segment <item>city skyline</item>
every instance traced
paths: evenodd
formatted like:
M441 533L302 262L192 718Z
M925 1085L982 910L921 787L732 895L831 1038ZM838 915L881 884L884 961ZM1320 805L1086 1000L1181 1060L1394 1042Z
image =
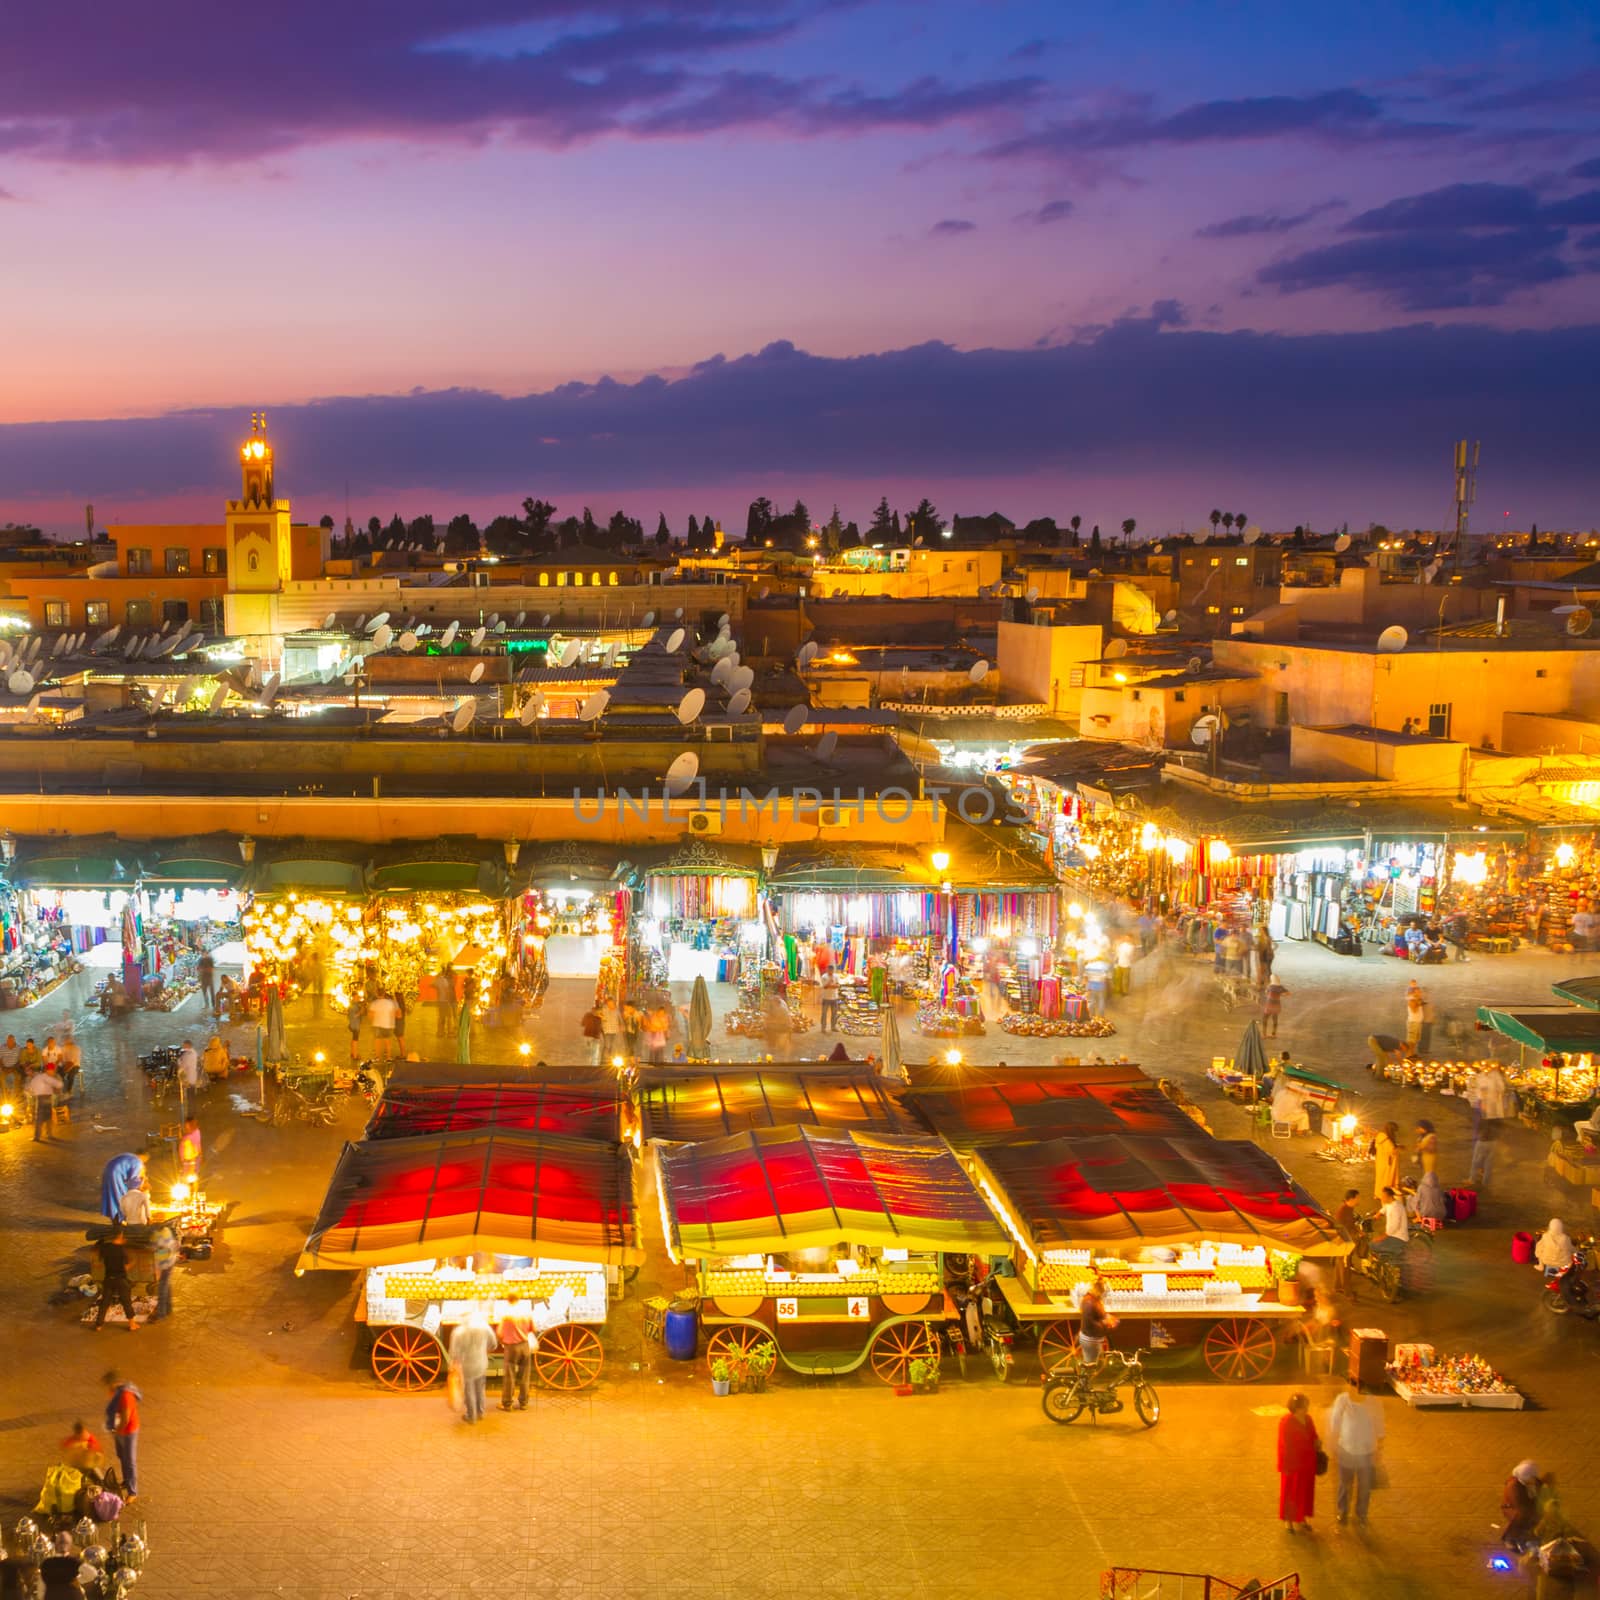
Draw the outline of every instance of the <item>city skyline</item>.
M52 15L31 19L0 73L0 218L6 225L10 360L0 382L0 501L6 514L72 532L92 499L107 519L210 514L240 413L269 409L298 513L377 514L493 515L532 492L573 510L715 514L734 526L757 493L861 519L881 493L959 511L1195 527L1212 504L1243 503L1264 523L1437 525L1448 517L1450 440L1484 439L1482 527L1590 525L1597 481L1578 416L1593 407L1600 224L1600 49L1580 6L1538 6L1506 28L1485 8L1441 4L1284 23L1263 7L1127 8L1089 23L1036 3L965 7L710 0L691 6L409 0L376 31L353 15L291 3L263 13L104 18L87 40Z

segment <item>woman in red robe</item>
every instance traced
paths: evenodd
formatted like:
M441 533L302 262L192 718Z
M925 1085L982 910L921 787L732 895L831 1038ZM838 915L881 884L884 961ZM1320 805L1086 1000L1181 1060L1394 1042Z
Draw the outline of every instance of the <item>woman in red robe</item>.
M1289 1398L1287 1414L1281 1419L1278 1436L1278 1469L1280 1477L1280 1516L1291 1533L1304 1528L1313 1514L1319 1439L1309 1411L1309 1401L1306 1395L1297 1392Z

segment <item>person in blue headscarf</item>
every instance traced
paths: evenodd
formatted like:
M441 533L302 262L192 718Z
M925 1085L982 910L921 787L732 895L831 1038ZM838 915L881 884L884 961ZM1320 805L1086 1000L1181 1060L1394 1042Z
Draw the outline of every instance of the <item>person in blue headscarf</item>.
M103 1168L101 1191L101 1213L114 1223L120 1220L120 1207L123 1196L145 1174L145 1151L117 1154Z

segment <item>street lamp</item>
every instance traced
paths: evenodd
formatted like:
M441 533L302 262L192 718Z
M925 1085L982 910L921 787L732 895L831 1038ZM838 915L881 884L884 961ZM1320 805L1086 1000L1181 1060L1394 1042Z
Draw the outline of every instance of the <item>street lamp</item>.
M951 857L949 852L944 850L937 850L931 854L930 861L936 873L942 877L950 865Z

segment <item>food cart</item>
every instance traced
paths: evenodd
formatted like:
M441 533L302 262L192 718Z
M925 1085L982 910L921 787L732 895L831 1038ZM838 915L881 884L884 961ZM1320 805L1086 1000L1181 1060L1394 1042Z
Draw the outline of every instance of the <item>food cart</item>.
M374 1140L492 1128L556 1134L620 1143L631 1120L628 1103L615 1074L587 1073L559 1079L529 1079L527 1072L474 1065L420 1070L413 1064L389 1080L366 1126L365 1138Z
M994 1276L1001 1310L1022 1330L1037 1331L1041 1364L1050 1371L1069 1362L1076 1347L1079 1299L1097 1274L1106 1280L1106 1309L1120 1318L1119 1347L1197 1352L1215 1377L1236 1381L1258 1380L1274 1365L1279 1331L1301 1316L1297 1293L1280 1300L1280 1276L1306 1255L1336 1257L1350 1249L1320 1208L1263 1149L1246 1141L1215 1141L1193 1130L1181 1138L1118 1134L979 1145L966 1154L975 1179L1011 1235L1012 1253ZM1281 1280L1285 1290L1296 1287L1292 1272Z
M654 1149L664 1230L672 1259L697 1265L708 1358L747 1362L755 1349L770 1340L786 1368L811 1375L847 1374L867 1364L885 1384L905 1383L913 1361L938 1358L941 1324L955 1314L944 1285L944 1252L989 1254L1007 1248L1006 1236L952 1151L937 1140L801 1127L757 1129L715 1142Z
M386 1138L346 1144L296 1270L362 1270L366 1281L354 1315L370 1332L371 1370L385 1387L405 1391L428 1388L446 1371L449 1333L476 1306L494 1316L507 1305L529 1303L536 1313L535 1371L544 1384L558 1390L582 1390L597 1379L605 1359L599 1333L623 1269L643 1262L637 1231L633 1163L618 1143L523 1130L472 1128L459 1132Z
M800 1126L878 1133L917 1135L924 1130L900 1104L882 1078L858 1065L818 1066L795 1069L730 1065L696 1075L646 1070L640 1072L635 1094L642 1137L649 1142L694 1143L719 1139L757 1127Z

